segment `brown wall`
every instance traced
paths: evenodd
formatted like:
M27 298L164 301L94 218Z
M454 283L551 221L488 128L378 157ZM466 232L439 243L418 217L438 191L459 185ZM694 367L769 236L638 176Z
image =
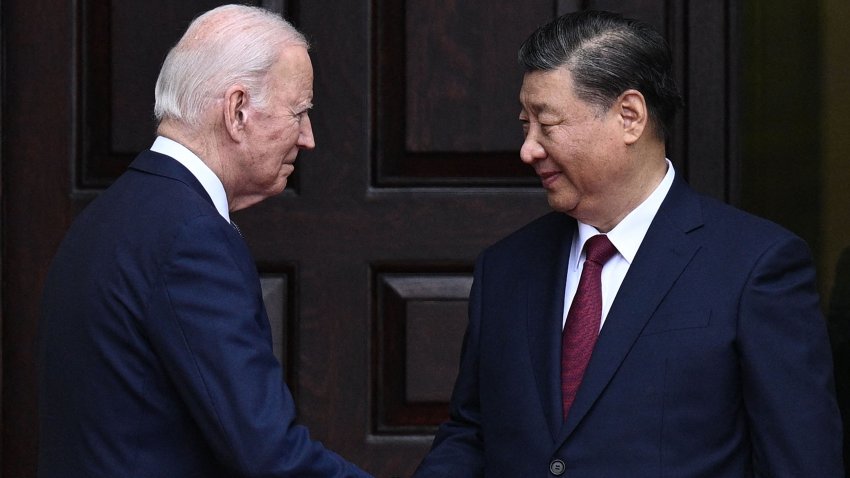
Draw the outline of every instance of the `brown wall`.
M850 146L846 132L850 124L850 33L846 26L850 19L850 4L842 0L822 0L818 2L799 0L749 0L744 2L743 68L744 80L743 97L741 205L746 209L784 225L808 241L815 255L824 303L828 301L833 282L834 271L841 249L850 246Z

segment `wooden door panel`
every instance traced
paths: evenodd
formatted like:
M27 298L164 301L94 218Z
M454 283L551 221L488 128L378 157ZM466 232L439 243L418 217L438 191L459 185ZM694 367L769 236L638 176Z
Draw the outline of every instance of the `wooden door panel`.
M528 186L536 183L532 171L517 160L517 149L522 140L521 130L518 126L518 93L522 75L516 60L516 48L534 27L553 15L553 2L516 2L505 0L490 2L484 10L476 3L436 1L402 2L391 0L379 0L374 3L373 22L375 34L373 42L375 76L372 83L375 119L374 140L374 185L391 187L415 185L465 187L480 185L511 185Z
M371 433L378 435L431 435L448 414L447 404L451 394L453 379L457 374L461 340L466 324L467 300L472 281L470 274L431 273L427 271L397 273L378 270L373 273L377 287L374 303L373 368L374 372L373 407L374 422Z

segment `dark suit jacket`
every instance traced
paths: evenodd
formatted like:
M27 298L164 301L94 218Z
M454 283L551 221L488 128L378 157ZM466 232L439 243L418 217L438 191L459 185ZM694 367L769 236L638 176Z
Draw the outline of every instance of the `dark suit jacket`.
M566 270L576 221L558 212L546 215L485 251L477 261L459 374L451 402L451 419L440 428L431 450L415 477L538 477L558 475L572 478L603 477L796 477L842 477L840 424L835 400L828 338L819 306L810 254L804 242L777 226L698 195L677 178L652 223L609 312L568 419L564 423L560 409L560 343Z
M295 406L272 350L272 340L255 265L243 239L217 212L205 190L189 171L173 159L147 150L132 163L131 168L81 213L62 243L48 273L43 296L43 316L40 326L41 368L39 477L169 478L254 476L343 477L367 475L309 438L307 429L295 424Z

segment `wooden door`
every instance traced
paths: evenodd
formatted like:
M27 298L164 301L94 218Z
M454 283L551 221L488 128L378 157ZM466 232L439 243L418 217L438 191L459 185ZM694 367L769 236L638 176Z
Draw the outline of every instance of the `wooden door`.
M254 2L284 14L309 36L316 79L313 119L317 148L299 156L294 179L283 194L235 215L256 258L273 327L276 348L299 407L300 417L316 438L379 477L409 476L428 448L437 424L444 419L457 365L474 257L486 246L549 209L535 177L517 158L521 139L517 99L522 73L516 63L516 48L535 27L564 12L585 8L609 8L653 22L672 42L688 108L678 121L669 156L695 187L729 201L736 199L737 6L725 1L558 1L550 0L466 2L451 0L276 1ZM46 266L72 217L116 177L138 151L150 145L154 129L151 119L153 85L163 56L195 15L224 1L124 0L120 1L2 0L6 80L3 93L3 355L3 472L10 477L34 477L37 442L35 342L39 294Z

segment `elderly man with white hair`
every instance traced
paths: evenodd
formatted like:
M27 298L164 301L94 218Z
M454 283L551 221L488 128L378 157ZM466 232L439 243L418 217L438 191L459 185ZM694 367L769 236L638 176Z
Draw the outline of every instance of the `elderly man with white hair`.
M313 74L306 38L278 15L255 7L227 5L198 16L166 58L156 85L157 137L150 150L141 153L122 176L78 216L57 252L45 283L40 338L41 353L39 477L64 477L368 477L365 473L310 438L306 429L295 423L296 408L275 356L257 272L249 250L229 214L283 191L299 150L315 147L309 114L313 92Z

